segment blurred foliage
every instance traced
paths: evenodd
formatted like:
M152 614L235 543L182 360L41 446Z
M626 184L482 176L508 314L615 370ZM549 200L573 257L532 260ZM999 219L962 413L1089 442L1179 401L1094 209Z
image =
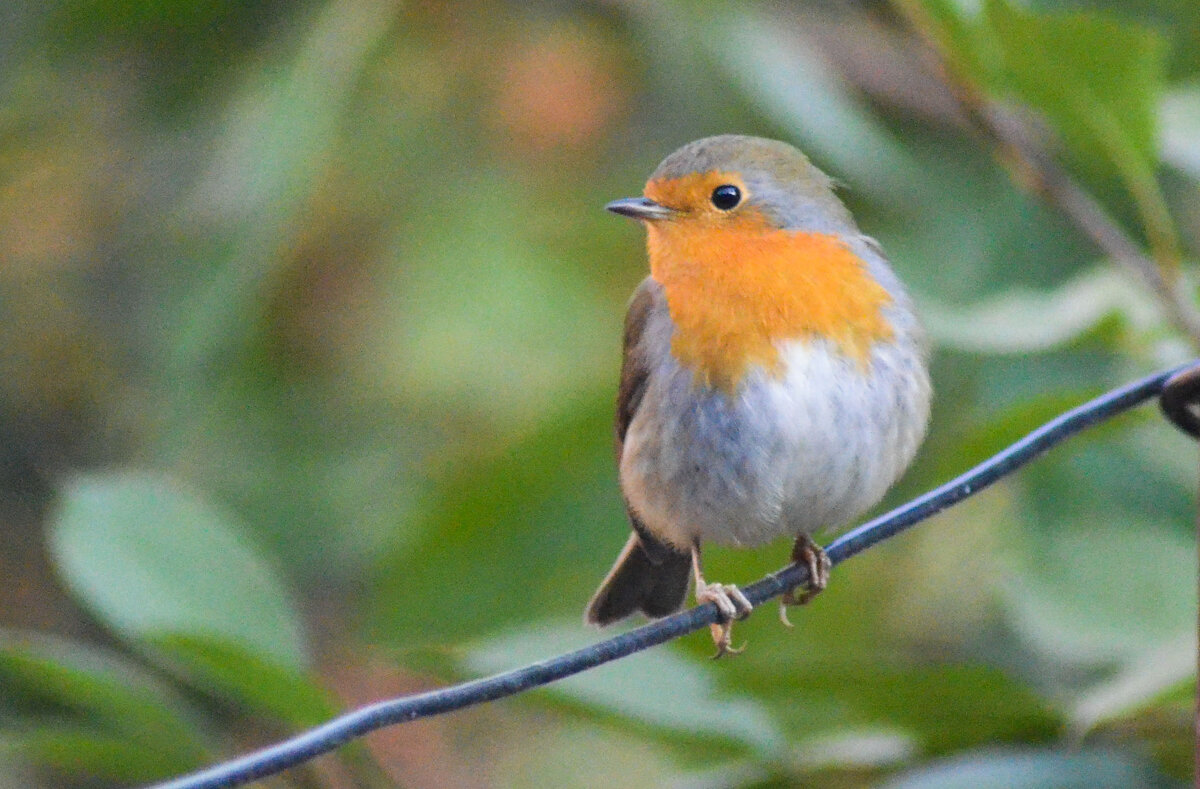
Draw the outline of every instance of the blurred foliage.
M10 2L0 10L0 758L0 786L128 786L194 769L326 719L338 709L548 657L600 637L577 624L583 604L626 538L609 432L624 302L645 271L639 230L600 211L606 200L635 193L659 159L688 139L733 130L795 141L844 185L842 196L911 286L935 343L933 431L914 468L888 498L893 505L978 461L1080 399L1188 356L1198 343L1172 327L1163 304L1094 248L1059 210L1022 191L995 150L969 131L926 46L935 43L957 77L988 96L1037 114L1059 140L1056 156L1189 289L1200 240L1200 4L1178 0L916 0L802 3L396 3L385 0L231 3L186 0ZM1145 410L1081 437L983 495L848 564L787 632L767 610L738 626L747 653L714 665L704 633L488 708L392 729L279 779L278 786L624 786L1167 787L1191 776L1196 594L1195 449ZM750 552L711 550L710 575L744 583L784 563L783 545Z

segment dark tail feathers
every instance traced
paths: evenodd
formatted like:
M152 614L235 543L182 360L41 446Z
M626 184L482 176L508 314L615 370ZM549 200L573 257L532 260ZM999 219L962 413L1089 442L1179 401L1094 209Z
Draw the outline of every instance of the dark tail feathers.
M637 532L634 532L585 610L585 622L603 626L619 620L639 611L651 618L663 617L680 609L686 599L690 570L690 556L656 543L648 551Z

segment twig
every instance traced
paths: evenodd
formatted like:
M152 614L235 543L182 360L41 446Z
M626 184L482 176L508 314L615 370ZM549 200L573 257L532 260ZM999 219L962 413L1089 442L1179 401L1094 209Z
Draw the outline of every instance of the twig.
M925 44L934 75L957 104L969 126L995 146L998 158L1005 162L1014 181L1036 192L1073 222L1102 252L1145 284L1163 308L1169 321L1186 336L1194 348L1200 348L1200 313L1176 277L1168 279L1163 270L1178 267L1177 238L1166 239L1166 243L1152 243L1163 259L1156 261L1065 168L1058 163L1049 150L1047 133L1038 129L1030 120L1003 106L980 90L962 66L949 57L937 32L937 27L924 4L910 0L893 0L893 5L909 22L911 27Z
M1085 188L1054 160L1045 143L1045 135L1036 136L1031 125L979 91L963 71L948 62L934 32L935 26L923 5L907 0L895 0L895 6L905 13L937 59L937 73L974 127L995 144L999 158L1008 160L1013 179L1032 188L1063 213L1113 261L1142 281L1161 305L1170 323L1188 338L1193 348L1200 348L1200 313L1178 274L1169 280L1163 269L1176 273L1179 261L1178 239L1164 237L1151 221L1146 227L1154 260ZM1195 438L1200 438L1200 371L1195 366L1167 380L1160 401L1164 414L1179 428ZM1194 706L1194 786L1200 789L1200 691ZM1200 509L1197 513L1197 536L1200 541ZM1196 662L1200 671L1200 650Z
M160 789L208 789L230 787L282 772L368 733L392 725L452 711L520 693L581 672L703 628L719 621L716 605L707 603L567 654L493 676L438 690L384 701L355 710L283 742L205 770L158 785ZM857 528L831 543L826 552L834 566L971 496L1075 434L1138 405L1160 393L1168 380L1188 368L1200 371L1200 361L1149 376L1109 392L1063 414L957 478ZM743 589L747 598L756 606L807 582L807 568L792 564Z
M1040 146L1034 143L1029 132L1017 118L993 102L979 98L980 104L972 114L1002 149L1021 163L1017 180L1023 181L1061 211L1113 261L1142 281L1158 301L1175 327L1188 337L1194 347L1200 347L1200 313L1178 285L1167 280L1162 270L1096 199Z

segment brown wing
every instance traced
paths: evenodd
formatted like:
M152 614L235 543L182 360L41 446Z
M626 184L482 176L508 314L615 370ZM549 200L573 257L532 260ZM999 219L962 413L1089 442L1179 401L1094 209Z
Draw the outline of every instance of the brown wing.
M690 574L690 555L679 551L655 538L632 509L626 506L634 533L585 610L585 620L594 624L605 625L639 611L651 617L661 617L678 610L685 600ZM617 403L615 426L617 459L620 464L626 433L641 403L647 387L650 370L641 342L649 317L662 297L660 284L648 276L633 294L625 320L623 361Z
M640 346L641 337L649 316L661 292L661 287L652 277L646 277L636 290L630 302L624 325L623 358L617 402L615 427L616 431L616 453L619 464L627 430L642 400L649 375L649 367Z
M616 455L619 466L621 459L625 435L641 403L646 390L650 373L650 365L643 350L641 341L648 319L663 297L661 285L650 276L642 281L631 299L625 320L622 367L617 402L615 426L616 432ZM653 566L677 558L679 553L653 536L631 508L627 508L632 527L641 539L643 549Z

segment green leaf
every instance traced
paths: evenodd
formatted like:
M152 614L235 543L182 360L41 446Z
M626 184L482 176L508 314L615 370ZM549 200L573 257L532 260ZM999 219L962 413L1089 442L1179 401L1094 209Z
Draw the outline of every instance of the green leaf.
M782 15L774 15L746 4L706 7L706 13L681 15L679 21L694 26L698 38L713 60L767 117L773 119L841 179L848 181L857 193L867 194L881 205L910 206L923 176L918 165L890 130L807 40L803 28Z
M560 222L561 205L545 213L538 195L502 170L480 168L445 195L431 196L416 228L407 228L395 239L394 260L405 262L383 274L384 296L369 346L361 349L366 367L375 366L408 401L434 408L456 408L464 415L487 419L498 433L531 429L572 399L611 390L619 362L620 302L602 297L581 267L564 266L559 254L527 227L538 222L552 225ZM452 230L442 223L447 215L455 217ZM469 201L472 211L463 214L460 207Z
M1012 7L1006 0L987 0L985 16L1003 60L1002 86L1045 115L1070 149L1085 166L1118 176L1135 202L1156 258L1175 253L1174 224L1155 176L1158 153L1157 124L1158 104L1166 74L1165 41L1153 30L1093 13L1039 14Z
M1010 404L986 404L978 410L983 413L964 415L964 422L954 433L954 438L949 451L936 456L927 462L939 470L934 477L942 480L952 478L963 472L969 464L981 461L1066 411L1095 396L1095 391L1068 388L1069 382L1064 382L1062 387L1017 398ZM1086 441L1094 439L1095 435L1085 435L1076 440Z
M1167 262L1178 257L1177 233L1155 173L1158 161L1158 101L1166 80L1166 42L1153 29L1093 12L1041 13L1016 7L1007 0L985 0L982 13L973 13L952 0L901 0L917 23L936 39L954 69L990 93L1014 98L1044 115L1082 168L1102 181L1116 176L1131 196L1156 258Z
M970 753L911 771L880 785L880 789L960 789L967 786L973 789L1156 789L1173 785L1148 765L1130 756L1114 751L1093 750L1070 752L1023 749L1019 750Z
M1051 120L1068 144L1088 158L1107 160L1122 169L1151 168L1157 157L1156 119L1159 96L1165 80L1165 43L1153 30L1092 13L1039 14L1014 7L1004 0L988 0L984 11L1003 59L1005 84Z
M142 778L194 768L205 762L210 752L199 729L199 717L179 696L157 679L123 658L96 648L42 636L11 636L0 641L0 685L20 708L31 708L76 718L74 722L57 727L17 721L0 740L17 736L21 741L29 737L53 751L57 742L94 736L103 742L122 740L126 748L155 757L133 759L159 766ZM85 721L89 730L72 731L72 727L83 727ZM96 753L99 759L107 744Z
M1200 83L1191 83L1174 88L1164 99L1160 107L1159 120L1161 127L1161 154L1166 163L1200 181Z
M1036 473L1024 473L1019 480L1023 495L1004 558L1015 578L1001 588L1014 625L1031 651L1071 671L1078 686L1082 669L1117 671L1194 635L1196 559L1194 528L1195 456L1188 441L1159 419L1124 418L1086 441L1072 443L1070 452L1057 452L1042 460Z
M202 762L181 763L172 752L151 747L131 739L127 734L100 731L84 726L55 723L13 728L0 728L0 755L10 753L32 763L50 767L69 775L84 779L118 781L124 783L143 783L167 778L202 766Z
M710 739L729 740L763 754L779 753L784 736L764 707L751 699L719 693L715 665L690 659L669 648L650 649L549 685L545 692L609 713L614 713L662 731ZM595 631L576 624L543 624L497 637L471 650L463 661L472 671L494 673L541 660L582 647L601 638Z
M296 230L294 224L335 141L338 121L363 67L393 22L373 4L356 0L336 0L321 9L290 62L280 67L262 69L244 91L217 139L223 143L192 199L191 214L225 222L207 245L190 245L208 252L207 259L196 261L203 272L182 304L173 304L170 317L178 328L168 336L170 369L174 375L197 372L236 342L261 314L263 286L281 259L279 249Z
M922 298L921 313L923 321L938 344L956 350L978 353L1024 353L1045 351L1065 345L1097 331L1108 321L1115 319L1144 329L1162 323L1156 305L1138 289L1132 288L1126 275L1108 266L1085 272L1052 291L1012 289L981 302L963 307L946 305L931 298Z
M969 13L978 10L978 4L961 0L896 0L897 4L916 20L925 31L934 37L949 63L960 72L960 76L972 76L985 84L993 82L1000 67L1000 54L991 39L978 22L978 14Z
M628 533L611 452L611 400L607 398L580 403L556 420L548 419L545 430L511 446L501 456L485 458L446 481L430 507L423 538L384 559L368 599L367 616L372 638L405 649L441 642L456 642L555 614L578 614L620 549Z
M811 742L818 742L839 731L884 729L913 742L916 749L934 753L944 753L986 742L1019 741L1034 742L1054 737L1062 719L1030 689L991 666L955 664L924 666L898 663L881 651L871 664L856 664L834 659L822 665L786 667L764 673L750 681L753 691L779 714L789 730L801 733ZM789 687L798 695L790 700L780 698L778 689Z
M1185 637L1138 655L1109 679L1087 690L1077 699L1070 714L1071 728L1081 736L1102 723L1128 716L1152 705L1159 700L1172 698L1182 689L1194 696L1197 647L1194 632Z
M735 628L735 636L749 645L744 653L720 668L724 687L735 688L767 705L793 738L804 744L816 764L829 762L828 744L851 733L882 750L943 753L994 741L1038 741L1055 737L1061 726L1061 716L1027 684L970 656L984 649L993 638L991 584L998 574L988 550L1006 539L1005 524L962 523L982 517L957 510L953 518L936 519L878 551L870 551L836 568L829 588L809 606L792 611L793 631L782 628L772 606L764 606ZM708 576L723 581L744 581L746 576L712 567ZM712 652L699 633L690 643ZM961 567L946 568L947 558Z
M1066 278L1096 267L1096 248L1055 211L1016 187L1010 177L995 166L993 158L980 145L951 137L909 139L910 150L920 163L929 200L923 204L924 218L915 222L911 216L879 215L863 226L878 238L923 311L928 296L935 301L974 303L1014 288L1044 290L1059 287Z
M131 472L78 476L65 485L50 530L51 549L58 568L73 593L114 631L135 641L168 633L184 633L227 639L264 658L294 669L307 663L301 623L285 585L268 562L249 541L246 531L231 517L167 478Z
M1162 514L1142 518L1133 529L1118 519L1100 514L1080 520L1066 511L1058 519L1053 532L1043 533L1041 549L1036 556L1024 557L1018 580L1009 590L1008 601L1018 627L1037 647L1059 659L1085 664L1132 659L1163 644L1174 642L1194 626L1195 545L1162 522Z
M269 661L235 643L209 637L180 634L159 636L147 640L152 657L170 671L197 689L237 705L246 710L276 718L294 728L316 725L334 716L336 709L328 693L304 674Z
M550 713L531 718L521 716L519 726L511 719L501 725L502 733L492 732L489 736L490 743L487 775L488 785L499 787L553 787L557 789L594 789L598 787L678 787L695 785L695 765L686 763L679 755L680 747L674 743L657 742L630 726L612 726L600 721L582 720L575 716ZM697 746L698 760L710 761L715 759L711 740Z

